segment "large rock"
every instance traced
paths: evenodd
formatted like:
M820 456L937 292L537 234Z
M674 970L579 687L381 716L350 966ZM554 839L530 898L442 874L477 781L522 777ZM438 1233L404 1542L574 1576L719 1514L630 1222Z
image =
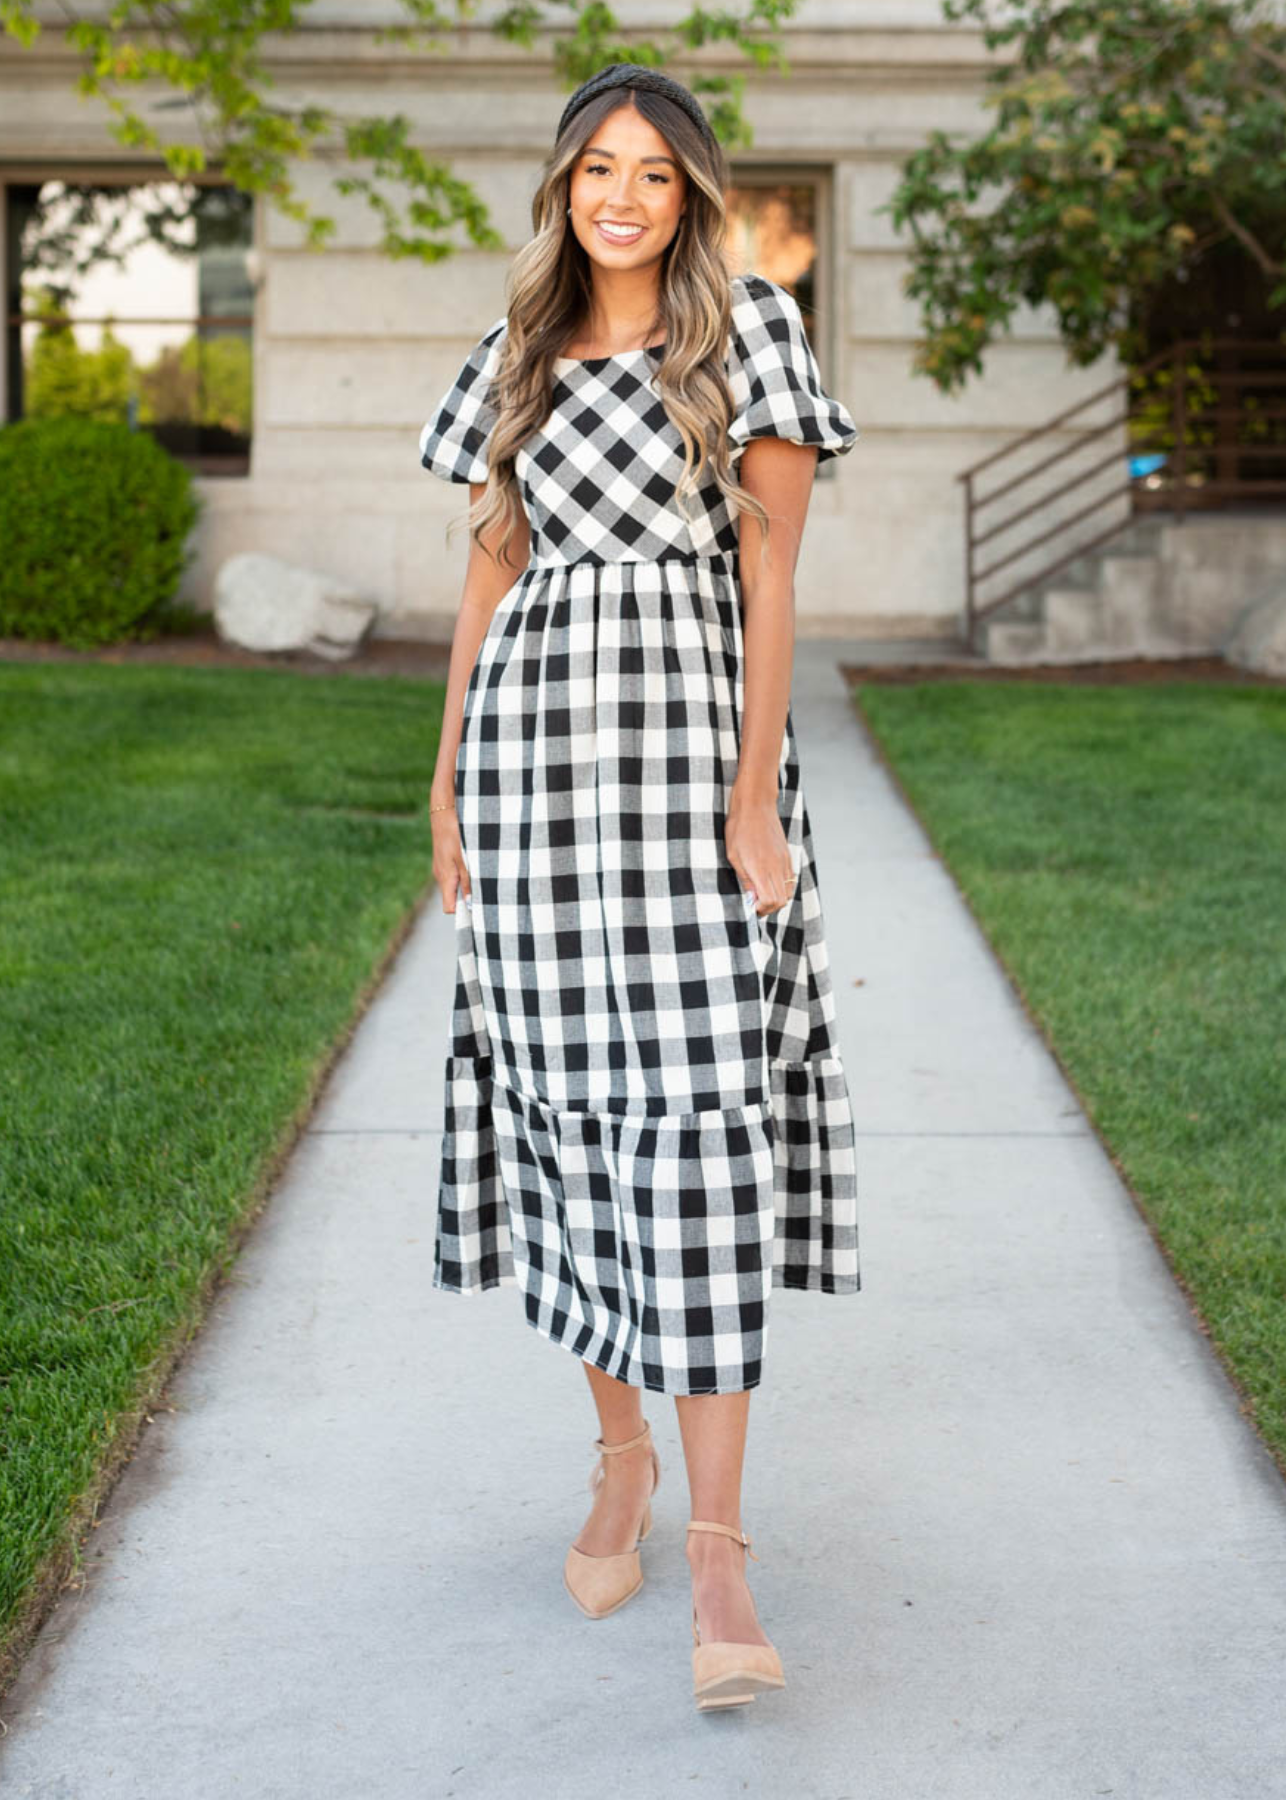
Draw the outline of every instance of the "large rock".
M1279 580L1259 595L1238 617L1221 651L1227 660L1247 670L1279 677L1286 677L1286 580Z
M217 632L226 641L247 649L262 652L304 650L338 661L353 655L375 621L378 609L332 577L293 565L268 554L249 552L233 556L221 565L215 580L214 615Z

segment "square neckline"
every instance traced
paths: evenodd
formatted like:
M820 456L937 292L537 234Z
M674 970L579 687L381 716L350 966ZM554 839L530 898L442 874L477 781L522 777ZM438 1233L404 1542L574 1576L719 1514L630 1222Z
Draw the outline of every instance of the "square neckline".
M554 359L554 368L563 365L578 367L587 367L598 366L636 356L649 356L664 349L668 340L662 340L660 343L599 357L584 358L558 357Z

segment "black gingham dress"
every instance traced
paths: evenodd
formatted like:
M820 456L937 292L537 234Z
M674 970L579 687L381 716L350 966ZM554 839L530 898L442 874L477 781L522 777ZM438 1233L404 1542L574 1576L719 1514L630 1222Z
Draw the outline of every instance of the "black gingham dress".
M799 878L791 904L760 919L723 850L727 800L737 769L744 686L736 523L715 483L677 503L683 444L649 381L663 350L657 346L607 357L558 361L551 415L514 461L532 534L529 564L497 604L468 682L454 785L471 898L455 907L456 981L446 1089L433 1285L462 1294L517 1284L532 1327L623 1382L678 1395L741 1391L761 1382L772 1285L844 1293L859 1290L854 1122L841 1058L811 835L790 715L779 762L779 812ZM817 446L820 460L848 451L859 435L845 407L825 393L794 297L769 279L735 276L727 367L737 413L729 431L735 457L754 436L774 435ZM493 413L487 398L507 323L498 319L474 347L420 435L421 465L451 482L483 482Z

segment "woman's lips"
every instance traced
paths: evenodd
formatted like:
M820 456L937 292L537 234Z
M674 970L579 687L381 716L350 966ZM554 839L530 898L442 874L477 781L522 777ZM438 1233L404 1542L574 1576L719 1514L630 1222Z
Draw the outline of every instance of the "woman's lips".
M615 232L605 229L602 222L596 221L595 224L600 236L605 242L625 246L632 244L638 240L643 234L644 228L640 226L632 228L629 235L623 232Z

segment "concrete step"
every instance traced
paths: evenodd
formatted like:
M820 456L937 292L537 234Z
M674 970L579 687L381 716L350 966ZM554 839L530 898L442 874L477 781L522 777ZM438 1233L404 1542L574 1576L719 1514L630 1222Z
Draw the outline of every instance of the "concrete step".
M1096 585L1098 570L1097 553L1085 552L1046 578L1033 584L1020 599L1030 595L1042 604L1045 595L1054 588L1063 589L1078 588L1084 590L1092 589Z
M1106 642L1112 648L1135 654L1148 654L1157 644L1159 632L1164 635L1158 607L1162 574L1160 562L1154 555L1113 556L1103 558L1100 587L1104 602L1103 617Z
M1102 547L1106 554L1114 554L1119 550L1127 552L1148 553L1155 552L1160 543L1162 532L1167 522L1166 516L1136 517L1119 534Z
M1106 633L1103 596L1095 590L1069 589L1054 589L1045 596L1045 623L1046 647L1054 657L1077 654L1101 643Z
M1170 653L1172 638L1158 615L1161 572L1158 553L1165 520L1148 518L1132 521L1108 542L1073 559L1062 570L1015 597L988 625L980 639L991 662L1011 662L1095 660L1125 655Z
M1009 621L1024 621L1039 620L1042 616L1042 590L1038 587L1030 587L1022 590L998 609L996 616ZM984 591L979 594L979 604L987 605L991 597Z
M993 619L984 622L979 629L980 650L990 664L1015 666L1045 661L1046 629L1042 621L1016 621L1005 619Z

